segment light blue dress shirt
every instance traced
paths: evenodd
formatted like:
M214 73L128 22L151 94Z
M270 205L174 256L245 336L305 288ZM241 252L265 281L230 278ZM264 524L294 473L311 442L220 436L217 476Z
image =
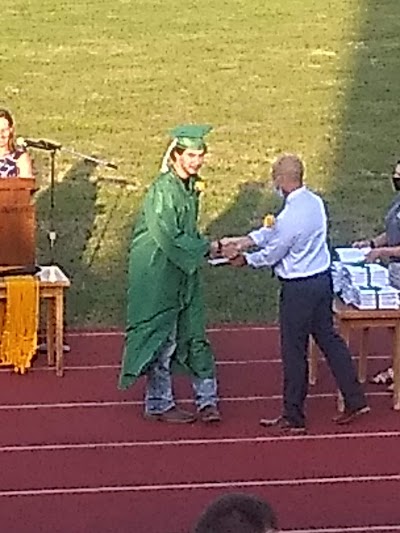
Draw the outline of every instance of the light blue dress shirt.
M327 218L325 208L322 199L304 186L289 193L286 199L284 208L277 217L274 225L271 229L263 227L248 234L260 250L244 254L248 264L254 268L273 267L277 276L284 279L291 279L309 277L329 269L331 260L327 244Z

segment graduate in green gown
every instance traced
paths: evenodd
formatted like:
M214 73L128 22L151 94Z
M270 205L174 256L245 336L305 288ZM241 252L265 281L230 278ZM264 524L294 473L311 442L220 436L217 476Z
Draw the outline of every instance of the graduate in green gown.
M182 423L195 421L197 417L192 413L178 407L175 403L172 388L172 372L183 371L191 376L199 418L205 422L220 421L220 416L217 406L217 388L214 358L205 333L205 311L200 276L200 269L205 257L217 253L217 244L209 241L198 232L197 224L201 179L198 174L202 166L207 148L203 137L211 130L210 126L185 125L175 128L171 133L173 139L164 157L160 173L150 187L145 197L134 231L130 249L127 324L125 343L119 386L123 390L132 385L140 376L145 375L147 379L145 403L145 417L154 420Z

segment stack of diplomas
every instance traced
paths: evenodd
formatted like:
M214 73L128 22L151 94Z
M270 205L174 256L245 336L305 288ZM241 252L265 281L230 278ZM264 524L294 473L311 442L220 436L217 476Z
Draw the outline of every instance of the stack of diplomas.
M331 272L333 284L333 290L335 294L340 294L342 290L343 284L343 267L344 265L339 261L333 261L331 267Z
M366 264L363 266L343 265L342 271L343 283L347 285L360 286L364 286L368 287L373 286L385 286L389 285L389 276L387 268L377 264Z
M353 305L360 309L396 309L400 307L400 302L399 291L389 284L389 274L387 268L377 264L371 264L365 263L364 259L369 249L338 248L336 251L340 260L333 263L332 268L332 274L335 293L339 294L345 303Z
M396 288L400 289L400 262L393 262L389 264L389 269L388 267L389 273L389 284Z
M382 287L376 286L371 287L365 286L349 286L344 289L341 294L343 301L347 304L351 304L360 309L395 309L399 308L399 291L391 286Z

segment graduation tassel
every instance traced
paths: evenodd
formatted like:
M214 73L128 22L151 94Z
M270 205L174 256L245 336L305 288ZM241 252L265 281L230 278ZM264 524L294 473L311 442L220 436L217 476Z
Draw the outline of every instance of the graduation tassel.
M168 162L172 151L175 147L177 144L177 139L175 138L170 144L167 149L162 160L162 163L160 169L161 172L164 173L168 172Z

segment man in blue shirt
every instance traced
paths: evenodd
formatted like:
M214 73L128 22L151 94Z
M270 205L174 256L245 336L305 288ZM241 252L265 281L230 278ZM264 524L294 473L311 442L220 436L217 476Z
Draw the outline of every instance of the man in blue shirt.
M323 200L303 185L304 166L300 158L295 155L283 155L272 166L272 178L275 189L285 200L284 206L272 227L264 227L245 236L231 239L222 239L223 252L234 266L250 265L255 268L272 267L281 283L279 314L284 381L283 390L283 415L273 420L261 419L261 425L275 428L279 433L300 434L306 431L304 410L308 381L308 341L311 334L325 356L344 399L345 409L335 420L338 424L345 424L370 411L363 391L358 381L349 350L344 341L334 329L332 306L333 291L330 270L331 259L327 243L327 217ZM245 253L251 247L257 247L257 251Z

